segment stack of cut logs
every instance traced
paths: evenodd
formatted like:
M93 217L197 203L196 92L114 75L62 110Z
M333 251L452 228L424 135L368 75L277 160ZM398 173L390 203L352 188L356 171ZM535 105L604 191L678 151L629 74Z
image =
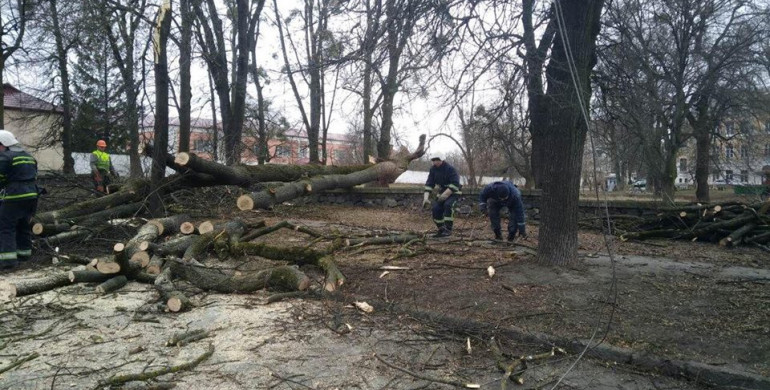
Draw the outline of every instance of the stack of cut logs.
M662 210L654 216L646 217L634 217L612 218L615 230L623 232L620 237L623 241L632 240L641 240L649 238L666 238L713 242L728 247L743 245L757 246L764 249L768 249L767 245L770 241L770 202L752 205L734 202L717 205L694 205Z
M228 271L202 264L213 252L219 259L257 256L294 265L315 265L325 272L324 289L333 291L344 282L344 277L335 265L334 251L355 245L411 243L421 238L413 235L402 235L373 239L363 238L325 237L309 228L298 226L285 221L268 227L262 222L249 225L238 219L216 224L206 223L194 226L187 215L176 215L148 221L139 227L135 236L126 242L114 245L112 255L94 259L57 254L53 262L81 263L80 269L52 275L46 278L15 283L0 282L0 302L20 296L33 294L76 283L99 283L95 291L104 294L117 290L131 280L154 284L170 311L182 311L189 305L189 300L174 285L175 280L183 280L201 289L222 292L249 292L269 287L281 290L303 290L309 287L310 279L294 266L282 265L249 273ZM425 136L421 134L418 148L411 154L370 165L340 167L313 165L295 165L225 166L189 153L165 156L165 164L178 172L156 183L145 179L131 179L121 185L120 190L105 196L86 200L57 210L35 215L33 230L39 237L37 246L53 248L64 242L84 242L96 235L106 235L108 229L117 225L127 228L135 227L135 216L145 212L150 194L171 195L180 189L225 185L239 186L246 193L237 202L241 210L264 208L321 190L343 188L394 177L406 170L409 162L422 156L425 150ZM290 228L313 237L312 245L323 243L324 248L298 247L278 247L250 241L283 228Z
M140 227L134 237L124 243L115 244L111 255L94 258L57 254L54 258L54 263L74 263L83 265L69 272L58 273L42 279L0 284L0 300L8 300L15 297L33 294L76 283L99 283L95 288L96 293L106 294L121 288L130 280L154 284L165 301L169 311L181 311L189 306L189 300L174 287L173 278L184 280L201 289L222 292L250 292L265 288L281 290L303 290L309 287L311 280L296 267L288 265L281 265L251 273L236 273L202 265L211 252L221 259L232 257L255 256L297 264L314 264L326 271L326 289L333 290L344 282L344 277L334 264L332 251L344 243L322 250L276 247L247 241L283 228L289 228L319 237L320 233L285 222L269 227L263 222L248 224L239 219L216 224L206 221L195 227L187 215L177 215L172 217L150 220ZM35 224L34 230L41 233L49 229Z

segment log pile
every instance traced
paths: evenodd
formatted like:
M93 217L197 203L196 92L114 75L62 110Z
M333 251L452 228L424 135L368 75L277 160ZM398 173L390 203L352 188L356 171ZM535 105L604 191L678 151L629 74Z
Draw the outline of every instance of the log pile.
M621 241L642 240L650 238L664 238L712 242L727 247L746 245L759 247L767 250L770 242L770 202L752 205L734 202L715 205L695 205L663 210L654 216L644 217L611 218L614 230L620 233Z
M147 220L139 226L132 226L146 209L146 200L151 193L167 195L184 188L220 185L237 185L243 187L245 195L237 202L241 211L257 207L268 208L276 204L320 189L343 188L396 176L407 168L409 162L423 155L425 137L421 136L418 150L395 161L387 161L372 165L348 167L304 166L226 166L186 153L166 157L167 164L179 173L166 178L160 186L152 187L144 180L133 180L123 184L118 192L36 215L33 220L33 231L38 237L38 246L45 243L52 248L60 243L88 238L118 224L127 228L136 228L136 233L129 239L114 245L110 255L90 258L57 253L53 262L81 264L78 268L39 279L16 282L0 281L0 302L79 283L92 284L97 295L117 292L130 281L153 284L167 311L178 312L192 307L190 300L176 284L180 281L202 290L226 293L246 293L265 288L284 291L302 291L311 287L311 279L297 267L310 265L321 269L325 275L321 287L332 292L346 281L335 262L335 252L356 245L370 245L412 242L420 238L415 236L393 236L379 240L324 236L314 230L285 221L267 227L263 221L247 223L238 218L223 222L204 221L197 226L188 214ZM279 247L251 241L283 228L290 229L312 236L311 244L300 247ZM269 268L246 272L219 267L211 260L246 259L258 257L279 262ZM167 197L168 204L173 203L173 197Z

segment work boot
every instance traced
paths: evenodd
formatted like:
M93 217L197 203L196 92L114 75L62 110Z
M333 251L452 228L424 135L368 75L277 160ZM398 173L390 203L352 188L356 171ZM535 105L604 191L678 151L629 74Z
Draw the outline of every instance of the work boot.
M494 231L495 239L496 240L502 241L503 238L501 232L497 230Z
M431 237L435 238L440 238L447 237L451 236L451 233L448 229L441 227L438 232Z
M509 233L507 237L507 241L509 242L513 242L515 239L515 235L510 233Z

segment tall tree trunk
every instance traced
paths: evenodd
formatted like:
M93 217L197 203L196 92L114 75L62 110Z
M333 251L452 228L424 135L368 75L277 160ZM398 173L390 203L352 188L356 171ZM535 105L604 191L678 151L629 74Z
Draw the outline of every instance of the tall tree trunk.
M190 0L180 0L180 7L179 7L181 19L179 51L180 51L179 63L180 85L179 122L178 138L179 142L178 149L179 152L186 152L190 151L191 113L191 101L192 97L191 84L191 73L192 27L192 23L194 16L191 9Z
M151 183L154 188L159 188L165 175L166 163L166 156L168 152L168 138L169 106L168 102L169 86L167 48L167 44L171 23L171 7L170 0L166 0L159 10L153 33L155 60L154 68L155 82L156 112L154 126L154 138L153 161L151 172ZM163 213L162 201L160 193L156 191L150 196L149 203L150 213L159 218Z
M63 156L63 173L74 173L74 160L72 156L72 101L68 65L68 51L63 42L62 33L59 20L59 14L56 0L49 0L51 11L51 18L56 45L57 55L57 62L61 80L63 112L61 137Z
M523 0L522 5L522 13L523 39L526 50L525 63L527 85L528 107L531 120L529 130L532 135L531 161L532 175L535 187L540 188L542 167L547 157L548 145L543 143L541 138L533 136L537 127L545 126L547 119L546 103L544 99L544 89L542 80L543 68L548 50L551 46L556 30L556 23L552 15L538 45L535 40L535 28L533 22L534 0Z
M590 74L596 62L595 53L595 43L600 27L602 0L577 0L556 3L554 18L560 18L563 28L556 34L551 51L552 55L546 71L548 90L536 112L548 112L548 118L538 117L533 119L533 142L536 137L541 145L549 145L548 158L542 158L538 179L543 190L541 209L541 224L537 257L539 261L555 264L568 264L577 261L578 202L583 153L587 128L587 119L583 115L588 115L590 95ZM574 61L574 73L570 71L568 59ZM570 52L565 51L565 43L569 46ZM582 106L578 102L578 98L582 99Z
M696 195L697 201L706 203L710 201L710 197L708 181L709 176L711 137L709 132L707 132L696 130L694 134L696 141L695 181L696 183Z
M216 99L215 88L213 84L213 80L211 75L209 72L208 78L209 82L211 110L212 110L212 121L211 138L210 140L212 144L212 161L219 161L219 142L218 133L219 135L217 118Z
M363 140L362 151L363 163L368 163L369 159L373 154L372 141L372 135L373 131L372 127L373 123L374 110L372 106L372 73L371 57L369 57L364 65L363 84L363 94L362 98L363 110Z

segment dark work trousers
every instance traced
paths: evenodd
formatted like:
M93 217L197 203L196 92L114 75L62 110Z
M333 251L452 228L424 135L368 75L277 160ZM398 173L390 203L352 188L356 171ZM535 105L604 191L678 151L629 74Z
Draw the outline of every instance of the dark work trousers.
M501 234L501 209L506 206L506 202L502 202L491 198L487 200L487 205L489 217L491 224L492 231L496 234ZM516 223L515 218L512 211L512 207L509 207L508 233L511 234L515 231L516 227Z
M30 222L36 210L38 201L36 198L11 201L5 201L0 204L0 261L15 261L18 257L22 260L28 259L31 255L32 243L32 236Z
M453 228L454 214L454 205L459 200L459 196L453 193L444 202L434 202L432 209L432 213L434 221L439 230L443 228L451 232Z

